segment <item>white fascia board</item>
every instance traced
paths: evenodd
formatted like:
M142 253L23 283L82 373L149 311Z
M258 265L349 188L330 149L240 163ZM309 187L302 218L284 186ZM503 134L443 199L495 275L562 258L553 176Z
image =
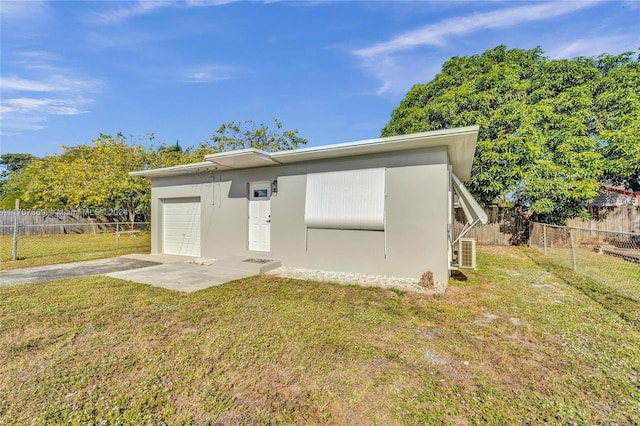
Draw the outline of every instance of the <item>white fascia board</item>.
M485 224L488 222L488 216L472 195L466 188L454 173L452 173L452 177L454 190L458 196L459 200L464 212L468 224L472 225L478 222Z
M373 139L362 141L316 147L311 147L288 151L281 151L270 154L272 158L282 164L294 163L362 155L401 151L415 149L446 147L454 172L464 181L469 180L475 149L479 126L469 126L460 128L433 131Z
M223 170L253 168L282 164L288 164L364 155L377 154L417 149L436 148L443 147L447 149L449 161L455 174L463 181L467 181L470 176L479 129L478 125L472 126L410 134L316 147L311 147L270 153L257 149L252 148L218 153L205 156L205 162L184 165L160 169L132 172L131 176L159 177L199 172L204 163L209 166L209 170Z
M193 163L169 167L156 169L145 170L130 172L129 176L146 177L152 178L159 177L181 175L193 173L217 171L221 169L207 160L203 162Z

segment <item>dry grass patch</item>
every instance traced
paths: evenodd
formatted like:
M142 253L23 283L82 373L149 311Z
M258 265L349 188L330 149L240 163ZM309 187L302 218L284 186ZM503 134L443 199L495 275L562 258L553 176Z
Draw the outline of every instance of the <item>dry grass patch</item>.
M640 336L637 330L611 311L532 262L523 250L514 248L480 248L478 271L466 273L466 280L452 280L446 295L432 296L262 276L239 281L188 295L105 277L80 278L0 288L0 423L14 424L107 423L134 424L476 424L603 423L636 424L640 418L638 370L640 363Z

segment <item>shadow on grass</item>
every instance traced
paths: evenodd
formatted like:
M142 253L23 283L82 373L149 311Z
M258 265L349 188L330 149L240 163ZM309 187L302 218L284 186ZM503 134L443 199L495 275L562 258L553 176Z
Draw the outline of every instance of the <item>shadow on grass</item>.
M468 280L468 277L462 272L458 270L455 270L451 271L451 279L455 281L459 281L463 282Z

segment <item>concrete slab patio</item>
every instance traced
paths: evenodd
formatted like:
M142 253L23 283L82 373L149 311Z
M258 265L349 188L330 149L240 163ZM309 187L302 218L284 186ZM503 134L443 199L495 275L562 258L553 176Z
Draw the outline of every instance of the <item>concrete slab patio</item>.
M184 292L192 292L259 274L280 266L280 262L268 259L234 257L213 261L200 263L198 259L163 255L130 255L129 257L140 260L153 261L162 260L164 264L131 270L112 272L105 275L115 278L147 284Z

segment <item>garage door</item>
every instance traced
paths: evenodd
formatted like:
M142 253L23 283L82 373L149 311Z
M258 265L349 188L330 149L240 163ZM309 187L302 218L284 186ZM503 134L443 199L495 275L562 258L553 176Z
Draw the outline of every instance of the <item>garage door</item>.
M169 254L191 256L200 256L201 207L199 199L195 198L185 198L183 199L169 199L164 201L163 206L163 252Z

